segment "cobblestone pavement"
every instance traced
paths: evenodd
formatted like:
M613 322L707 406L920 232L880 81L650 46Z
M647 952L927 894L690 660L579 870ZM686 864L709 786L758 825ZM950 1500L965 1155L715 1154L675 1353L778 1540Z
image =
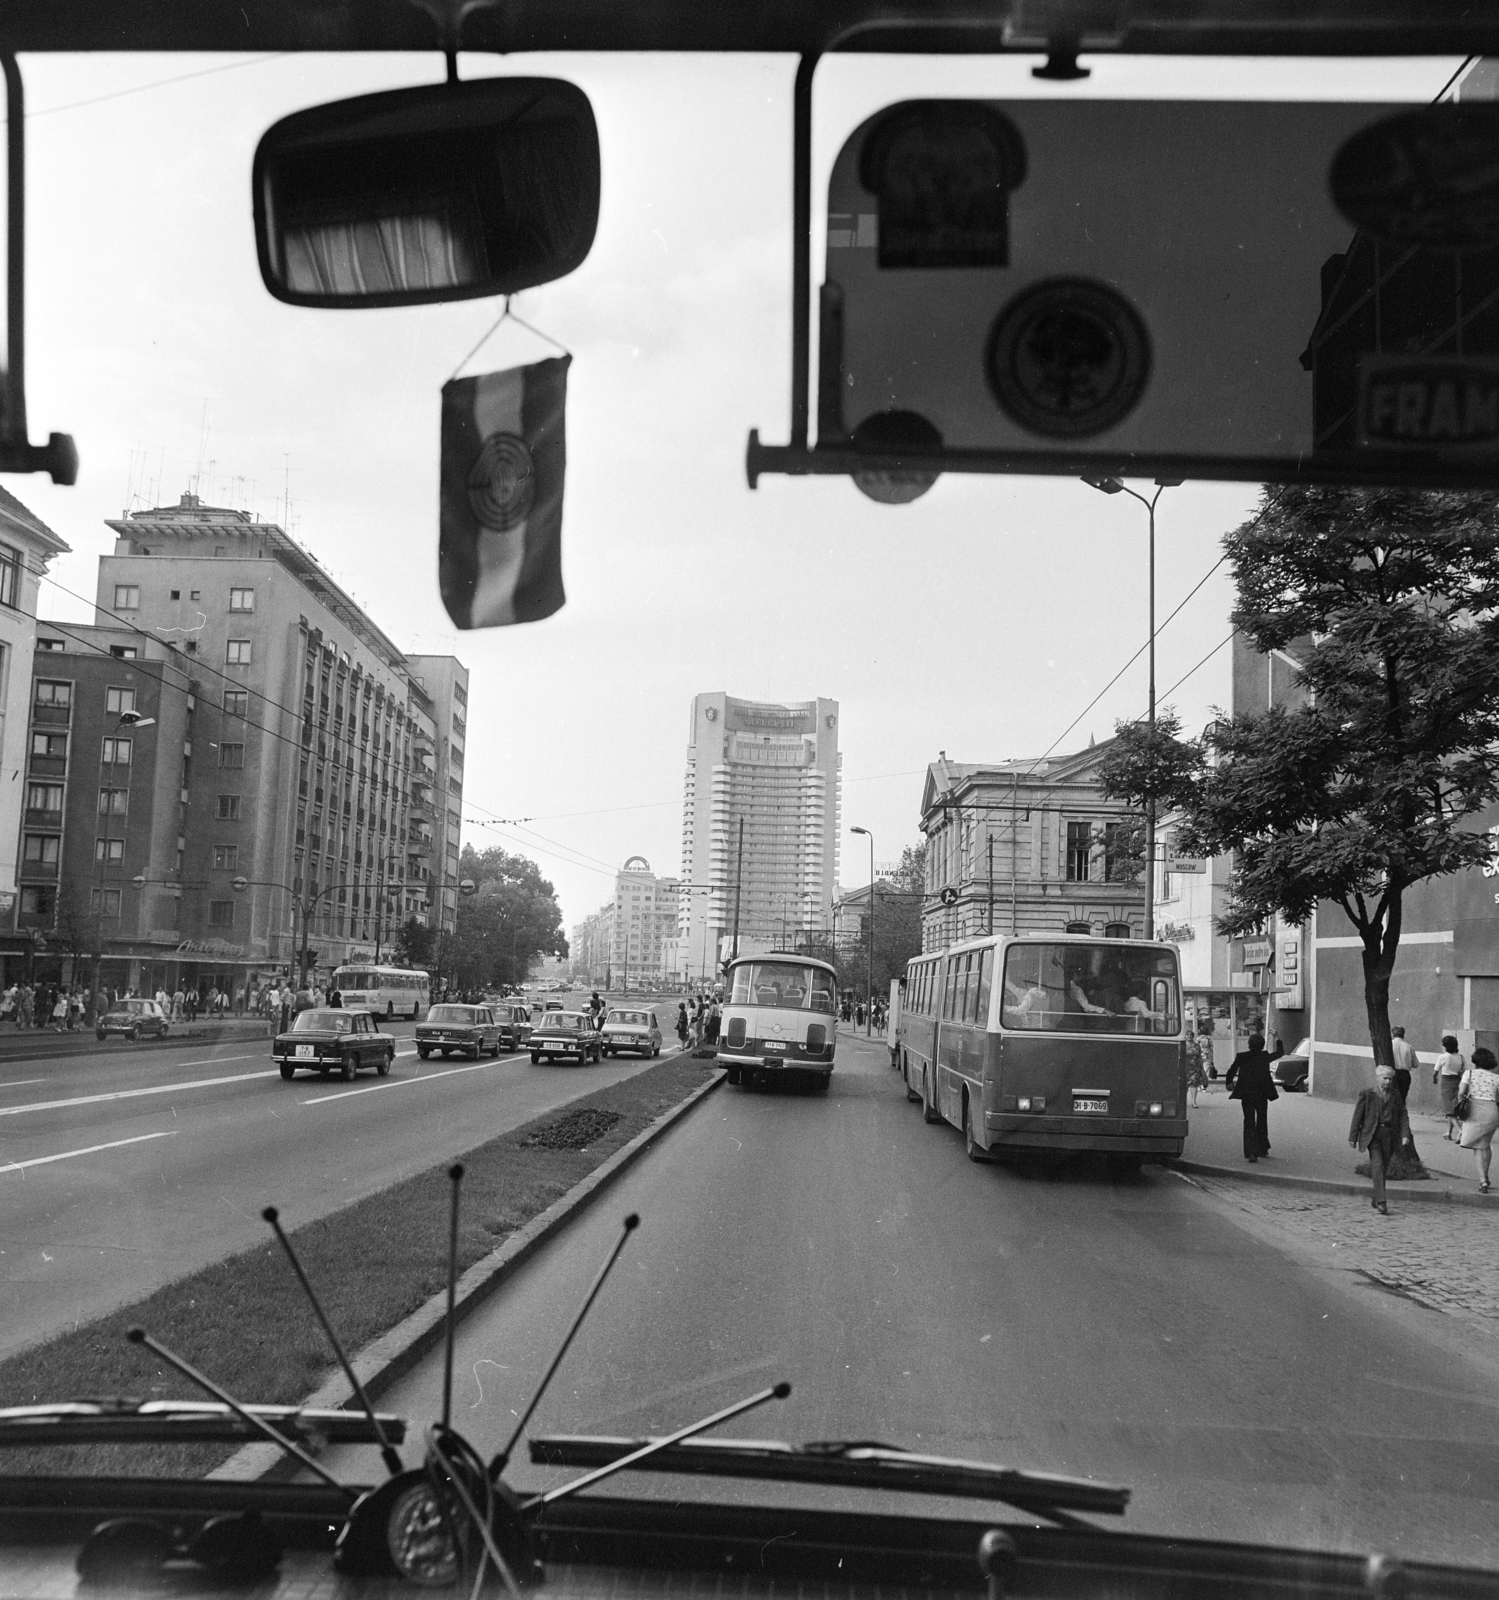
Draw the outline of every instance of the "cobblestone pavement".
M1365 1196L1321 1195L1306 1191L1262 1189L1228 1181L1193 1178L1193 1182L1220 1201L1284 1236L1286 1244L1310 1249L1324 1261L1359 1275L1379 1287L1432 1309L1499 1325L1499 1221L1486 1212L1466 1207L1402 1204L1399 1184L1390 1186L1388 1218L1374 1211Z

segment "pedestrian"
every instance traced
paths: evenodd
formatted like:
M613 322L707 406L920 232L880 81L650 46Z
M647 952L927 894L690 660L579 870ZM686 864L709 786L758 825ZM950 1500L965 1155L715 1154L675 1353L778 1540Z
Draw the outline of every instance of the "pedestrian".
M1240 1100L1243 1116L1243 1148L1246 1161L1254 1163L1269 1151L1267 1108L1269 1102L1279 1098L1271 1071L1271 1063L1283 1053L1283 1047L1278 1040L1275 1049L1267 1055L1263 1035L1256 1033L1249 1036L1247 1051L1237 1053L1230 1066L1228 1076L1232 1085L1229 1097Z
M1443 1137L1449 1141L1461 1135L1461 1125L1453 1115L1461 1077L1467 1065L1459 1052L1457 1038L1449 1034L1442 1037L1443 1055L1433 1069L1432 1082L1440 1091L1442 1113L1447 1119L1447 1129Z
M62 1032L66 1026L68 1015L68 1001L66 992L60 987L57 991L57 997L51 1009L52 1027L54 1031Z
M718 1004L710 1001L705 1024L704 1038L707 1045L716 1047L720 1032L721 1016Z
M31 985L22 983L18 997L18 1028L29 1028L33 1026L34 991Z
M328 998L328 1006L332 1008L342 1009L341 992L334 988L331 992Z
M1189 1033L1186 1040L1188 1072L1188 1090L1190 1097L1190 1104L1195 1108L1198 1104L1199 1091L1207 1088L1209 1083L1204 1062L1204 1049L1201 1039L1194 1033Z
M1407 1099L1413 1072L1417 1064L1416 1050L1405 1040L1405 1028L1399 1024L1391 1028L1392 1044L1392 1054L1397 1088L1403 1104Z
M689 1025L686 1002L679 1003L676 1031L682 1047L686 1048L689 1030Z
M1373 1189L1372 1206L1385 1215L1389 1215L1386 1197L1386 1173L1396 1152L1414 1144L1405 1100L1399 1093L1397 1068L1381 1064L1376 1069L1376 1088L1362 1090L1355 1105L1349 1136L1349 1146L1368 1152Z
M1480 1046L1473 1050L1471 1066L1461 1076L1455 1112L1462 1120L1461 1147L1473 1150L1478 1172L1480 1193L1490 1192L1490 1162L1493 1137L1499 1126L1499 1062L1489 1048ZM1467 1103L1466 1116L1461 1116L1465 1099Z

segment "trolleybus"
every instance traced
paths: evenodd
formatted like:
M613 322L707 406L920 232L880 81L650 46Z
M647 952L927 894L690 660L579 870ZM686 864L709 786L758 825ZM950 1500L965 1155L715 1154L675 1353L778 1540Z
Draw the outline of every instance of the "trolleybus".
M729 963L718 1051L731 1085L773 1081L802 1082L819 1091L826 1091L833 1070L836 1038L836 973L829 963L800 954L774 953L742 957Z
M945 1121L962 1130L970 1159L986 1160L1007 1150L1103 1151L1127 1165L1180 1154L1186 1134L1186 1062L1177 952L1165 943L1048 934L978 938L909 961L897 1033L896 1064L928 1123Z
M336 968L330 988L339 992L343 1004L367 1007L374 1013L388 1017L405 1016L415 1019L425 1014L430 1000L429 976L425 971L373 965L350 965Z

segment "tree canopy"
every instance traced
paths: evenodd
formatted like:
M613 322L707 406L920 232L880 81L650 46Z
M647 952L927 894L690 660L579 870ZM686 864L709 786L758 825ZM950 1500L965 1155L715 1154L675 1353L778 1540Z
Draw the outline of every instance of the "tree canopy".
M445 975L461 989L477 989L523 982L534 956L545 953L567 955L568 947L561 925L561 914L552 884L543 878L534 860L494 847L481 853L466 845L461 856L459 877L474 881L477 893L459 898L456 933L445 941L442 965Z

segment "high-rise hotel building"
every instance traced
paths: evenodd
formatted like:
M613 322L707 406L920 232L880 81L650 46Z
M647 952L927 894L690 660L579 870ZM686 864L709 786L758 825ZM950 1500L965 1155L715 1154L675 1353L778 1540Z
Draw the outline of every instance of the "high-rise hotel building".
M804 931L828 928L838 865L841 808L837 702L829 699L790 703L769 703L738 699L718 691L694 697L684 789L679 949L683 969L693 977L713 975L732 938L737 917L740 952L794 944Z

